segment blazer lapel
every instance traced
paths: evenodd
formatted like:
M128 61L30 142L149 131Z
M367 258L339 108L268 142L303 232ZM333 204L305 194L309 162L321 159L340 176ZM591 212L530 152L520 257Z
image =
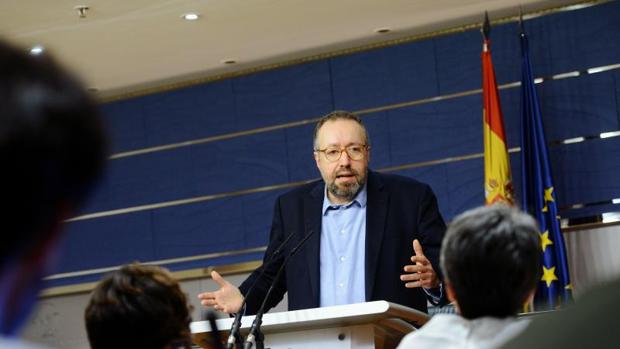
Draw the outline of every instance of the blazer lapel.
M321 212L324 195L324 184L320 180L315 187L311 190L309 195L304 198L304 218L305 230L304 235L313 232L313 234L306 243L306 245L299 251L305 253L309 272L311 287L311 299L313 303L312 307L319 307L320 299L320 279L319 275L320 271L320 250L321 220Z
M372 300L372 294L375 282L375 276L379 257L383 240L388 204L389 195L385 189L382 181L378 174L370 171L368 173L366 221L365 252L365 283L366 301Z

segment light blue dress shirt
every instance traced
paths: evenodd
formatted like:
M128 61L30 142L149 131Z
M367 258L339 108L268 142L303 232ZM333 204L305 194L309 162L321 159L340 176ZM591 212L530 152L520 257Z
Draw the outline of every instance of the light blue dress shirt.
M322 218L320 252L320 303L321 307L365 302L365 250L367 189L365 184L354 200L346 204L338 205L330 203L325 190L322 211ZM422 289L433 304L437 304L443 295L443 284L436 289Z
M325 191L322 212L322 220L320 244L320 307L365 302L365 246L367 193L365 185L352 202L340 205L331 204Z

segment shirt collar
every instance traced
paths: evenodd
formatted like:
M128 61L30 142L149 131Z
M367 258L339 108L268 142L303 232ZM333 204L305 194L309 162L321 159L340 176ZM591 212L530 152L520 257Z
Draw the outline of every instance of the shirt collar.
M351 202L343 204L332 204L327 195L327 186L325 186L324 193L324 198L323 202L322 211L323 215L325 215L329 209L336 209L343 206L348 207L355 204L362 208L365 208L367 203L367 184L364 185L353 200Z

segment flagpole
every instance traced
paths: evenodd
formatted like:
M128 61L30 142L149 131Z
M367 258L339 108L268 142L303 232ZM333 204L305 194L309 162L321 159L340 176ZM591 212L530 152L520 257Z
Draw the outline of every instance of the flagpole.
M482 66L483 123L484 155L484 166L485 180L484 187L486 204L501 202L511 205L514 203L514 197L508 150L498 89L490 51L490 22L486 11L485 18L481 31L483 36L483 44L481 56Z

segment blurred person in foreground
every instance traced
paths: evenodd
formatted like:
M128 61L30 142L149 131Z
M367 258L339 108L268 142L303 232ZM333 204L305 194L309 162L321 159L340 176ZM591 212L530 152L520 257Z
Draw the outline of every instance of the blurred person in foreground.
M456 218L449 226L441 248L440 265L444 275L448 299L455 303L458 314L437 314L420 329L409 334L400 342L399 349L412 348L420 349L433 348L496 348L523 330L527 325L527 321L515 318L518 312L533 297L537 283L540 278L540 242L537 225L530 216L516 209L500 204L496 204L467 211Z
M555 348L570 349L585 348L593 346L597 348L620 348L620 322L617 317L620 312L620 303L617 298L620 293L620 278L616 277L595 286L576 299L575 303L567 306L565 310L549 312L536 317L524 331L504 345L502 349L518 349L522 348L535 349L544 349Z
M95 288L85 312L85 321L89 341L92 349L109 349L137 348L164 349L191 348L190 316L191 308L188 304L186 295L182 291L178 283L166 269L155 266L132 264L127 265L105 277Z
M30 314L42 285L42 277L51 272L62 236L63 221L74 213L93 185L104 165L106 156L106 144L99 118L98 108L83 87L46 54L33 56L0 40L0 162L2 166L0 177L2 198L5 203L0 220L4 226L0 239L0 348L28 348L34 346L17 339L19 331Z

